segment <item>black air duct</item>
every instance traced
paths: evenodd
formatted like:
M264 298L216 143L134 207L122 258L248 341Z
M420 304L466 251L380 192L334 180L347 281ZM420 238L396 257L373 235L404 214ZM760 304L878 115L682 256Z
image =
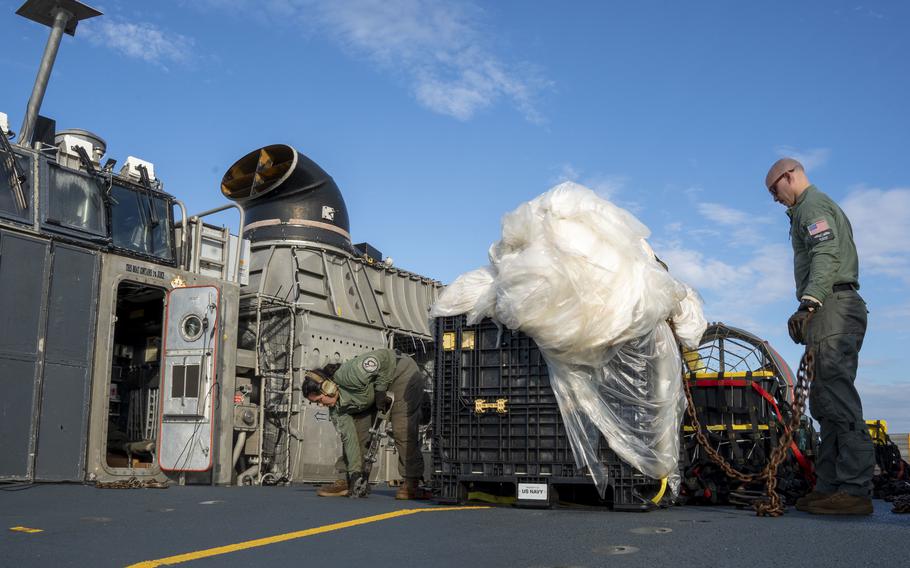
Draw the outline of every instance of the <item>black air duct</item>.
M226 197L241 204L246 214L246 229L243 235L254 243L266 241L308 241L332 246L353 254L347 209L340 191L332 178L314 162L290 146L278 144L255 150L237 161L222 178L221 190Z

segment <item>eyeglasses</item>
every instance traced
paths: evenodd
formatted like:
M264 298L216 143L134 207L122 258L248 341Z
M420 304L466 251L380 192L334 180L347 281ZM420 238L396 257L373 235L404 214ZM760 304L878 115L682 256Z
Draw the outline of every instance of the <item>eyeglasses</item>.
M796 167L783 172L768 188L769 192L776 195L777 191L776 185L783 179L783 177L795 171Z

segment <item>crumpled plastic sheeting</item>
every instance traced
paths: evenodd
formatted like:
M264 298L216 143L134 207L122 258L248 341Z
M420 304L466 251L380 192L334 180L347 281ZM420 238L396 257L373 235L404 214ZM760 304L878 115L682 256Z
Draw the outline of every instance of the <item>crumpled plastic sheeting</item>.
M625 461L654 479L668 478L673 494L678 492L679 427L686 404L682 390L679 349L667 322L660 322L652 332L623 344L610 358L597 367L581 366L547 358L551 380L578 464L589 468L602 495L609 482L609 470L604 466L600 446L601 432L613 451Z
M680 353L667 321L670 317L684 345L698 344L706 325L697 293L675 279L658 262L646 239L651 232L634 216L579 185L567 181L508 214L502 219L502 239L489 248L490 266L464 274L445 290L431 311L432 317L467 314L469 324L488 316L511 329L523 331L534 339L548 363L551 381L579 468L587 465L602 496L609 484L609 473L602 463L600 443L601 433L618 456L653 479L668 478L674 494L678 489L678 431L685 405L682 387Z
M495 307L496 289L493 285L496 273L492 267L488 266L462 274L451 284L447 286L444 292L446 299L445 305L446 315L457 315L466 314L468 325L476 323L493 313Z
M707 327L707 322L704 316L703 307L703 301L698 293L687 284L683 284L687 292L686 296L671 313L671 319L674 331L682 346L687 350L697 350Z

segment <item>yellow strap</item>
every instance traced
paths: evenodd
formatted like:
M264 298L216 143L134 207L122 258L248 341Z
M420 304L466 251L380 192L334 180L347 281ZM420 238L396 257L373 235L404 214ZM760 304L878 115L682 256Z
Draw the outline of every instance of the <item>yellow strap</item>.
M661 479L661 486L656 496L651 499L652 503L659 504L666 491L668 483L668 479L666 477Z
M751 372L741 371L735 372L724 372L720 378L721 373L715 372L702 372L690 373L690 378L698 379L712 379L745 378L748 376L755 377L776 377L775 373L771 371L753 371Z
M733 424L733 431L743 431L752 430L753 428L752 424ZM723 431L727 429L727 425L711 425L704 427L710 431ZM768 430L770 426L766 425L759 425L757 430ZM690 426L684 426L684 430L688 432L694 432L694 427Z

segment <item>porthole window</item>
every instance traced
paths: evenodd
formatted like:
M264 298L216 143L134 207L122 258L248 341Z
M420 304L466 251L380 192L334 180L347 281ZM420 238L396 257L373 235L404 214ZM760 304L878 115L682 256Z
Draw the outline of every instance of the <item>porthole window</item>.
M188 315L182 320L180 329L183 340L190 342L196 341L203 334L203 324L198 315L191 314Z

